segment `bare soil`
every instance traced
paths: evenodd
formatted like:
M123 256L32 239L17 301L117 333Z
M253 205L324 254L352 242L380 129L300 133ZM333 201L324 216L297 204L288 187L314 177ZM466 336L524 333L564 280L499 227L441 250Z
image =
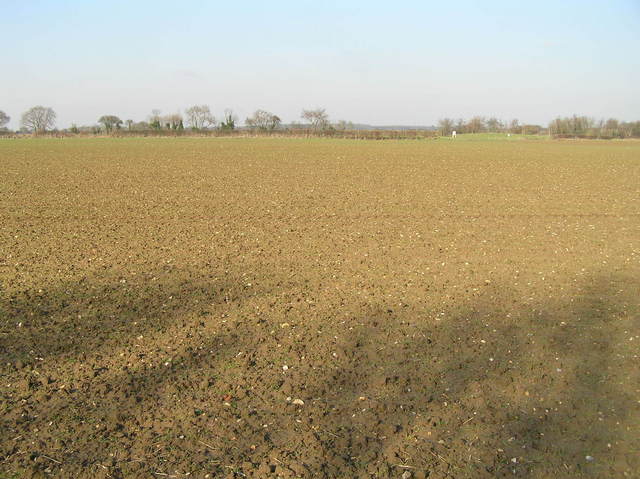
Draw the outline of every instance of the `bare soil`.
M46 139L0 140L0 478L215 478L345 478L640 477L640 142L491 142L256 139Z

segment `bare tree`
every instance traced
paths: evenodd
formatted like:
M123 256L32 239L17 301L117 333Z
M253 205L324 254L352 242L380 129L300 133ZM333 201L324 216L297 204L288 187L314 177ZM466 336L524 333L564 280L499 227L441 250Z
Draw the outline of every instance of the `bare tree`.
M582 116L573 115L572 117L558 118L552 121L549 126L550 134L559 135L581 137L595 137L601 134L601 132L598 128L597 124L593 118Z
M318 108L313 110L302 110L301 118L306 121L309 122L312 128L318 130L323 130L329 127L329 118L324 108Z
M10 117L3 111L0 110L0 129L4 128L9 122L10 121Z
M448 118L443 118L438 121L439 131L440 129L440 134L443 136L447 136L451 135L451 134L454 129L454 122L452 119Z
M49 129L53 128L55 125L56 114L52 108L40 106L34 106L23 114L21 120L22 127L28 130L37 133L45 132Z
M98 123L103 125L107 133L111 132L114 128L119 130L123 122L120 118L114 115L103 115L98 119Z
M495 117L490 117L486 122L486 127L489 132L498 132L502 130L503 129L503 125L502 121Z
M178 113L174 113L166 116L162 118L162 122L167 129L180 130L184 129L183 120L182 116Z
M479 116L474 116L474 117L470 119L466 126L466 130L470 133L477 133L483 131L485 127L485 122L483 118Z
M247 118L245 121L246 126L253 129L268 130L274 130L278 128L281 122L281 120L278 116L266 111L262 110L256 110L252 116Z
M611 118L605 121L603 127L603 132L605 136L611 138L620 136L620 123L617 119Z
M186 110L185 113L188 125L195 130L205 129L210 127L215 126L215 118L211 113L208 105L194 105Z
M514 134L518 134L521 133L521 127L518 119L513 119L510 121L509 128L509 132Z

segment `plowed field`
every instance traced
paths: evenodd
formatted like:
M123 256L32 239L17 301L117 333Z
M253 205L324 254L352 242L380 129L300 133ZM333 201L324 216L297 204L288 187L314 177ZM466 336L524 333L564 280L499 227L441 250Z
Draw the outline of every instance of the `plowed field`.
M308 139L158 139L37 139L0 141L0 478L125 478L210 477L357 478L640 477L640 143L629 141L360 141Z

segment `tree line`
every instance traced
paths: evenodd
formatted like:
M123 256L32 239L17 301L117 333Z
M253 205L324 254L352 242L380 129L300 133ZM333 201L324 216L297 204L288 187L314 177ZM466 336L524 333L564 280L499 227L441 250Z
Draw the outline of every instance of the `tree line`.
M601 138L640 138L640 121L626 122L611 118L607 120L598 120L585 116L575 116L569 117L559 117L551 121L547 127L534 124L522 124L516 119L507 121L494 117L475 116L467 120L463 119L442 118L438 121L437 132L443 136L450 136L454 131L458 134L488 132L514 134L537 135L545 134L556 137ZM217 130L227 132L237 129L239 119L231 109L226 109L219 121L213 114L209 106L204 104L190 106L183 113L164 114L155 108L144 121L123 120L116 115L110 114L99 116L96 124L87 126L78 126L74 124L64 132L74 133L107 134L118 131L142 132L157 131L168 131L181 132L187 130L198 132ZM303 122L293 122L284 126L280 117L266 110L258 109L244 121L244 129L261 132L273 132L285 129L304 130L313 132L348 131L354 129L354 124L345 121L331 122L325 108L302 109L300 118ZM34 106L21 115L20 132L40 134L55 130L57 115L51 107ZM9 131L6 127L10 120L8 115L0 109L0 131Z
M78 126L74 124L66 131L73 133L109 133L120 130L139 131L167 130L182 131L186 130L201 131L220 130L224 131L235 130L238 126L238 116L230 109L226 109L219 120L213 115L209 106L204 104L191 106L185 110L184 115L180 113L174 113L163 115L160 110L154 109L145 121L135 121L130 119L122 120L118 115L106 114L98 118L96 124L87 126ZM19 131L27 133L44 133L55 130L57 115L51 107L36 106L31 108L22 114ZM303 124L291 123L295 127L317 130L336 128L346 129L351 124L343 121L332 125L324 108L302 110L301 118L307 123ZM245 119L245 128L253 130L273 131L283 127L281 118L274 114L265 110L259 109ZM9 116L4 112L0 110L0 129L8 131L6 127L10 120Z
M547 127L534 124L522 124L516 119L506 121L493 117L487 118L479 116L475 116L468 120L445 118L438 121L438 129L441 135L448 136L454 131L458 134L465 133L477 133L486 132L531 135L538 135L547 134L554 137L577 138L600 138L604 139L623 138L640 138L640 121L632 122L625 122L612 118L605 120L598 120L585 116L575 116L568 117L558 117L550 122Z
M632 122L623 122L613 118L606 120L597 120L584 116L574 116L570 117L559 117L549 123L549 134L558 137L604 138L636 138L640 137L640 121Z
M527 124L521 124L518 119L513 119L509 121L502 120L495 117L486 118L481 116L475 116L468 120L462 119L443 118L438 121L438 129L443 136L450 136L455 130L456 134L489 132L494 133L529 134L537 135L542 133L544 129L541 125Z

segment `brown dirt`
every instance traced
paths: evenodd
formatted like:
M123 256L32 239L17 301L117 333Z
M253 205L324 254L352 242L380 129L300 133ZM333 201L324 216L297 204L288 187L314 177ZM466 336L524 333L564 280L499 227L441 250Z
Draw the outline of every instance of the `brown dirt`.
M330 140L225 139L70 139L0 141L0 477L196 477L351 477L474 478L639 477L640 423L640 335L640 142L365 142Z

